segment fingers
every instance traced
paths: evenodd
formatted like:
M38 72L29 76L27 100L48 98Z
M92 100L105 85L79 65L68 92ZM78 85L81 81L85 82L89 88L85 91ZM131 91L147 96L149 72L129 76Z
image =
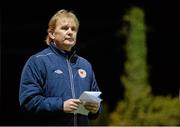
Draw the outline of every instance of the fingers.
M64 101L64 109L63 107L64 111L64 112L69 113L71 113L78 109L80 103L81 103L79 99L71 99Z
M90 111L90 112L95 113L98 111L98 108L94 107L90 107L86 106L85 108Z
M81 103L82 102L78 99L71 99L64 101L64 108L63 106L64 112L68 113L72 113L76 110L77 110L79 106ZM87 102L83 103L84 107L88 110L93 113L97 113L99 109L100 105L101 104L97 103L96 103Z
M71 99L73 102L79 105L81 102L79 99Z
M86 104L84 105L86 109L93 113L97 113L99 109L99 104L97 103L92 103L86 102L88 103L84 103Z
M87 102L86 101L85 106L95 108L99 108L99 104L97 103L93 103Z
M76 101L73 101L73 99L70 103L70 105L69 105L72 110L76 110L79 106L80 102Z

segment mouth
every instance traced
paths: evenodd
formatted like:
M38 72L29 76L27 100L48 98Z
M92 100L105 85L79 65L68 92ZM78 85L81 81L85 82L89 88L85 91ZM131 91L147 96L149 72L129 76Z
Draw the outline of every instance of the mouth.
M72 38L65 38L65 40L67 40L71 42L75 40Z

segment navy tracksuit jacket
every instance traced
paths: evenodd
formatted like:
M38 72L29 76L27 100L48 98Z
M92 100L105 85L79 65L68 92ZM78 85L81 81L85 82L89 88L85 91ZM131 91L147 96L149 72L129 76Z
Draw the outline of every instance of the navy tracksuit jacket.
M36 54L31 56L27 61L23 69L21 77L19 93L19 98L21 109L25 112L26 116L32 122L29 124L33 125L33 121L35 125L41 124L39 125L89 125L89 119L97 118L99 112L96 114L92 114L90 112L88 116L80 115L81 114L65 113L63 111L63 102L69 99L75 98L78 99L80 95L81 95L83 91L99 91L99 89L95 77L91 64L85 59L81 57L74 53L68 53L60 50L56 47L54 43L50 43L49 47L40 52ZM28 116L32 116L31 118Z

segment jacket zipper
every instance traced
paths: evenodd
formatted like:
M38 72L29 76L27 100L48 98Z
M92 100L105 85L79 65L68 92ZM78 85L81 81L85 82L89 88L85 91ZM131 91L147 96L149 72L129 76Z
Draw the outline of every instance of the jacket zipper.
M70 79L71 91L73 99L75 99L76 98L74 86L73 75L71 66L69 61L71 60L69 59L70 60L66 59L68 67L69 75ZM74 126L77 126L77 115L78 114L74 113Z

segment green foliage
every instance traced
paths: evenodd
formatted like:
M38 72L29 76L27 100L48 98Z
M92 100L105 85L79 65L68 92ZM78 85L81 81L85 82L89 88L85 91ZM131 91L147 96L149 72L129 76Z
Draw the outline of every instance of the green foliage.
M172 98L169 96L166 97L162 96L153 96L151 93L151 88L148 82L148 69L146 61L147 50L146 47L146 30L144 20L144 14L143 10L137 7L132 7L126 14L123 19L128 25L124 26L122 33L124 34L127 39L126 46L125 44L126 56L127 59L124 66L125 71L121 79L125 88L125 93L124 100L120 101L117 106L116 110L110 115L109 125L180 125L180 102L178 98Z
M180 102L178 98L164 97L159 96L155 96L151 102L151 104L148 108L148 110L146 114L145 123L145 124L152 125L180 125Z
M178 99L179 98L175 98L160 96L152 96L148 98L145 98L142 102L136 103L133 106L131 102L127 102L126 100L119 102L119 103L115 111L111 114L110 121L109 125L126 125L130 126L135 125L153 125L151 126L160 125L180 125L180 103Z

